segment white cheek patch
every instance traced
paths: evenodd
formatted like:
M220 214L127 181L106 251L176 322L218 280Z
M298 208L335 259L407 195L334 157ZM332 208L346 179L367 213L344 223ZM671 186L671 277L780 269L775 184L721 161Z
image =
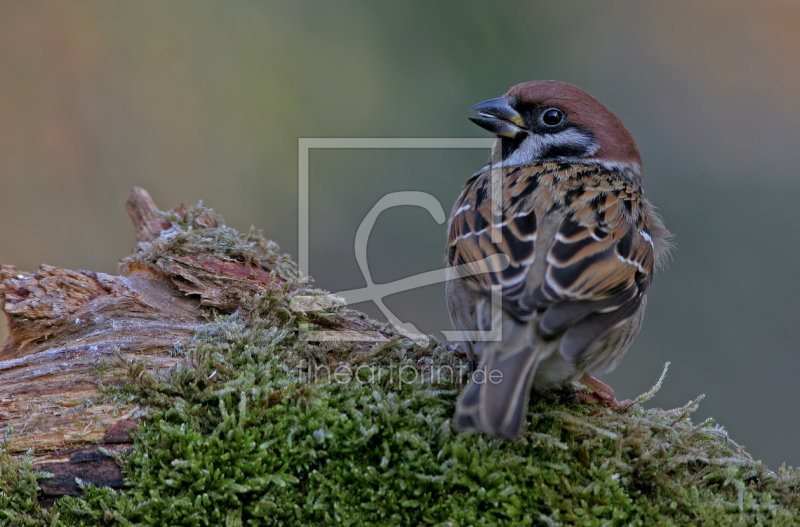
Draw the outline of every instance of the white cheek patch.
M596 153L599 149L599 144L588 134L574 128L570 128L554 134L530 134L523 141L509 156L502 161L502 166L507 167L524 165L540 159L549 150L554 147L562 147L577 150L581 150L585 152L584 156L588 157Z

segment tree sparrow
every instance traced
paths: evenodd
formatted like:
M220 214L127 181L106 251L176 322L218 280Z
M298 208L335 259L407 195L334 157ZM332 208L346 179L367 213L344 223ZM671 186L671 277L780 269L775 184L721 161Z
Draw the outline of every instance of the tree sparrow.
M664 265L670 251L670 234L642 192L640 154L630 134L616 116L589 94L571 84L555 81L534 81L513 86L505 96L477 104L471 109L479 113L469 119L497 136L490 163L466 182L453 208L448 225L447 265L450 276L446 289L451 320L470 359L479 362L458 400L455 419L458 429L480 431L509 438L518 435L525 421L531 387L549 389L577 380L593 390L597 399L617 407L613 390L592 376L614 369L640 329L654 269Z

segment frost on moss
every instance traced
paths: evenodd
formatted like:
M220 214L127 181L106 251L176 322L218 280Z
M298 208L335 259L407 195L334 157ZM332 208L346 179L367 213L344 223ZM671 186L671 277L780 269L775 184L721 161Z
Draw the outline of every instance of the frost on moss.
M237 314L215 317L185 350L186 363L167 374L149 375L131 364L131 383L115 397L135 399L152 410L138 428L134 450L122 459L128 488L121 492L87 487L83 498L63 498L47 511L37 505L35 479L29 459L14 459L0 452L0 525L499 525L797 525L800 521L800 472L789 469L773 473L751 457L711 420L695 425L690 418L700 399L674 410L646 409L639 403L621 414L571 401L566 391L534 395L526 428L519 440L509 441L455 433L450 422L458 392L466 376L461 360L432 338L425 347L336 303L324 301L325 293L296 284L276 286L266 293L245 299ZM385 340L378 343L315 343L302 340L307 328L339 329L355 318L378 328ZM293 297L316 297L328 311L291 309ZM182 248L195 243L187 226L175 223ZM204 248L218 243L205 231ZM226 240L237 239L225 230Z

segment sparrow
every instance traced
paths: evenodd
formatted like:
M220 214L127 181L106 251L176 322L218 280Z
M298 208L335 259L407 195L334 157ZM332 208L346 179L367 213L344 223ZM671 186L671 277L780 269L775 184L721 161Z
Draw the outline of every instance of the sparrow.
M455 425L462 431L476 430L509 439L518 435L525 421L531 387L545 391L577 380L592 390L595 399L619 408L613 390L593 376L614 370L636 336L642 324L648 290L655 270L666 264L671 248L671 235L642 192L641 157L633 138L618 118L601 103L580 88L561 81L533 81L514 86L503 96L471 107L479 115L468 117L476 124L496 135L489 164L466 181L454 206L448 224L446 297L451 321L474 369L456 404Z

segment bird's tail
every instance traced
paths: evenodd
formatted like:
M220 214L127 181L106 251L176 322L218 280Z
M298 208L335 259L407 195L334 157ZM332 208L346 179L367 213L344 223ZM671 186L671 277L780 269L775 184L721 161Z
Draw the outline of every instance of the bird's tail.
M510 330L516 334L504 335L503 342L489 342L483 343L479 365L474 372L468 384L462 392L457 402L455 418L457 428L463 431L479 430L488 434L510 438L517 436L525 422L531 385L542 354L536 352L527 328L518 325Z

